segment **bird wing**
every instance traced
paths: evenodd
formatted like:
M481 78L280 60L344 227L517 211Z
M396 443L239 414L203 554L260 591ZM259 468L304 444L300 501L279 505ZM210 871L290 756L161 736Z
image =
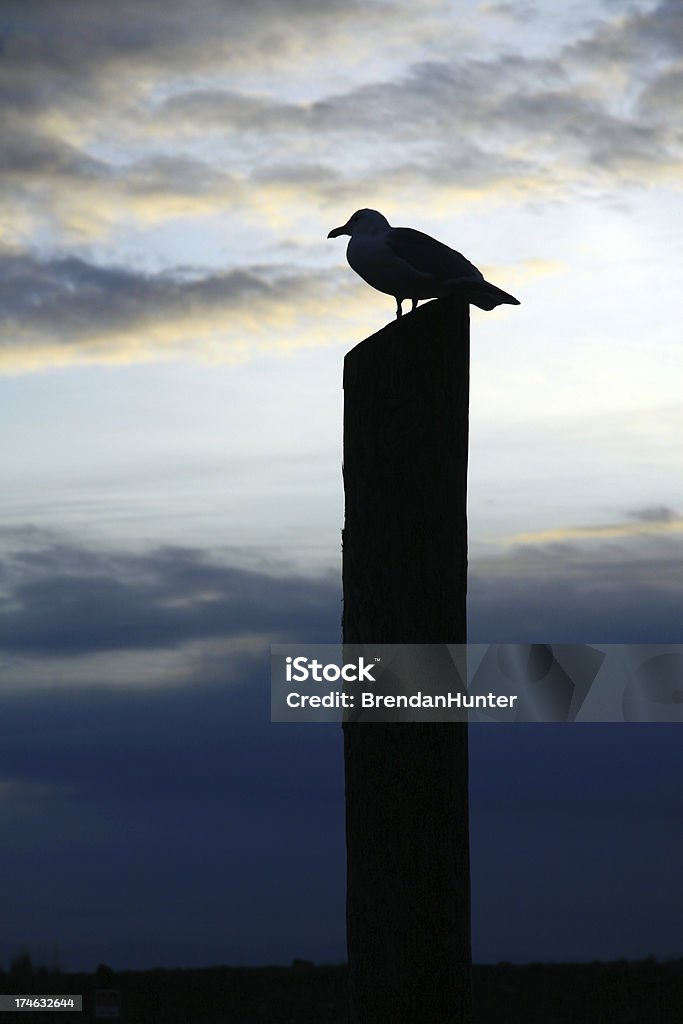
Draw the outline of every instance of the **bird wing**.
M393 252L420 273L431 274L441 280L483 280L483 276L479 270L461 254L443 243L420 231L409 228L398 227L389 229L386 235L386 242Z

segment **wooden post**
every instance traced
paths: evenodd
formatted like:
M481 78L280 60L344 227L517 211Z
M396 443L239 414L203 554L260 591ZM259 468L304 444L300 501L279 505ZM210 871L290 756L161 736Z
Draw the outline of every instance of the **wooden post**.
M344 460L345 520L343 537L344 643L466 643L467 507L466 503L469 387L469 306L450 297L423 306L355 346L345 358ZM458 723L358 723L344 724L347 866L347 927L351 1024L462 1024L470 1020L471 957L467 761L467 725Z

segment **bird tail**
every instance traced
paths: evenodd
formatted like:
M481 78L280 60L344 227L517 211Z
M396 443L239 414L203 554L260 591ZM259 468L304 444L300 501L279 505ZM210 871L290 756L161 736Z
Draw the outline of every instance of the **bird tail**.
M481 309L489 311L501 304L520 305L519 300L503 290L483 279L479 281L452 281L455 290L464 294L469 302Z

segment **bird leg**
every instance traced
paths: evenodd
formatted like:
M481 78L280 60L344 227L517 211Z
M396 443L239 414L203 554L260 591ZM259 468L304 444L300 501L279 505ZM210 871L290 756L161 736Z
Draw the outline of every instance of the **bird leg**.
M396 318L400 318L402 315L402 303L403 299L396 298L397 305Z

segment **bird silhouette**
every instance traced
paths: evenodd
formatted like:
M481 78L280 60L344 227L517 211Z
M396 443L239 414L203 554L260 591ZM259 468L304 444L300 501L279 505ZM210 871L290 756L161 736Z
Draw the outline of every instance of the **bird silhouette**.
M413 311L420 299L435 298L458 293L469 302L484 310L490 310L501 304L519 305L519 300L486 280L480 271L460 253L423 232L410 228L392 227L382 214L373 209L362 209L355 212L345 224L330 231L327 238L350 235L346 256L351 268L372 287L395 298L397 305L396 317L402 316L402 300L411 299Z

